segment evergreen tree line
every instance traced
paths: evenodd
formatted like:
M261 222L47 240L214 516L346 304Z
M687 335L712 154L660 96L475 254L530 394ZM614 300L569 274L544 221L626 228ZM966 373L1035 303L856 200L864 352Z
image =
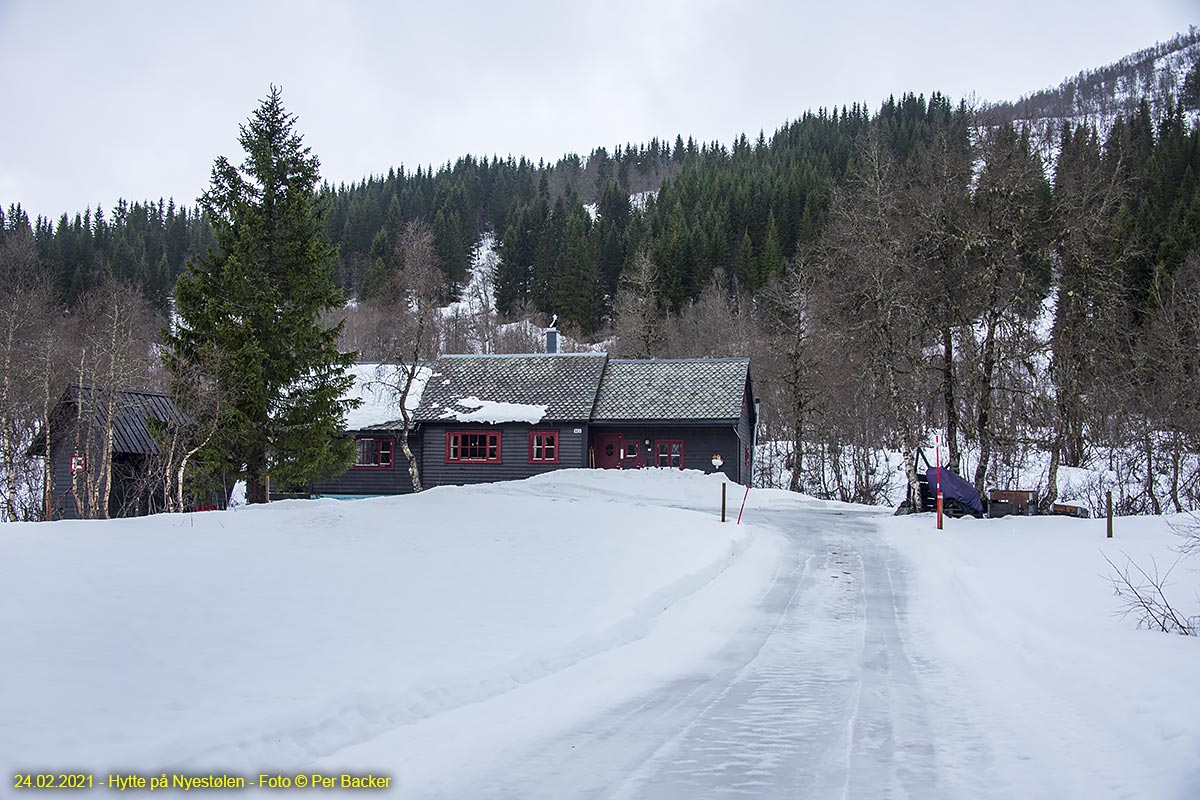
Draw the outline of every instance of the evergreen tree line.
M62 214L56 222L40 215L32 222L19 204L10 205L7 212L0 208L0 228L12 232L19 229L28 231L36 244L39 268L52 279L61 303L69 308L75 307L87 293L109 278L136 286L153 306L163 310L188 259L211 248L214 243L210 226L198 207L176 206L174 200L142 203L120 200L108 216L100 206L73 215Z

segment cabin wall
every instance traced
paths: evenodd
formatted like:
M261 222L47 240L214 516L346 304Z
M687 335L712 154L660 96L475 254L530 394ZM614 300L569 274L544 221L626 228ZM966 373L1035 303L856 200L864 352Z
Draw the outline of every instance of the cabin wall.
M647 466L654 466L656 455L654 449L655 440L679 440L683 442L683 468L700 470L706 473L722 472L733 482L743 482L740 462L742 450L738 430L731 421L723 423L688 425L676 425L647 422L594 424L591 429L593 438L598 433L622 433L626 440L638 439L647 452ZM721 453L723 464L719 470L713 467L711 459L714 453Z
M52 442L50 471L52 479L51 506L53 519L78 519L78 514L74 498L72 494L72 475L70 471L70 461L74 451L73 443L60 438Z
M743 404L737 427L737 434L741 445L738 460L738 472L739 482L745 485L749 485L753 477L754 413L754 396L751 382L747 379L746 386L743 397Z
M147 457L139 454L114 453L112 457L108 517L140 516L161 511L165 508L164 490L160 484L147 485L145 472L148 466ZM75 450L73 441L64 437L52 443L51 454L52 491L51 493L52 519L78 519L79 515L73 490L75 476L70 471L70 463ZM86 453L94 484L101 492L103 478L93 459L98 447ZM83 476L78 476L80 480L79 489L81 502L87 505L86 486Z
M350 468L336 478L314 484L312 490L314 494L327 495L385 495L408 494L413 492L408 460L401 449L399 432L389 431L374 431L357 434L355 438L378 438L385 437L393 439L393 465L389 468ZM409 446L420 466L422 449L421 434L410 432L408 438Z
M535 425L524 423L508 423L501 425L458 424L450 425L422 424L422 434L425 444L422 455L422 477L424 486L455 485L522 479L535 475L562 469L586 467L587 463L588 424L583 422L545 422ZM446 434L452 431L481 431L501 429L500 453L502 462L493 464L446 464ZM558 430L559 458L556 464L529 464L529 442L531 430Z

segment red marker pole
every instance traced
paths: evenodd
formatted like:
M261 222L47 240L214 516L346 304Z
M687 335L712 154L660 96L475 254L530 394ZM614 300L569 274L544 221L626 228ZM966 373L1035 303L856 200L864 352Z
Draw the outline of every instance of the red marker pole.
M936 493L937 515L937 530L943 530L943 495L940 483L940 435L935 435L935 459L937 463L936 476Z
M736 524L739 525L743 514L747 497L748 499L749 484L747 484L745 493L744 494L743 502L739 511L738 519Z

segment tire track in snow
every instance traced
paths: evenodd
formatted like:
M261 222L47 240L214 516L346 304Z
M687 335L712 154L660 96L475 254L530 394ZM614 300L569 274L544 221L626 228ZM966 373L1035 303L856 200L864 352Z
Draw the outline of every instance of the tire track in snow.
M438 796L659 798L732 797L948 797L941 782L920 686L920 673L932 667L911 662L901 642L898 621L904 606L904 576L892 567L890 548L880 543L872 525L857 514L807 509L761 511L755 521L783 531L790 545L756 618L719 654L721 668L709 673L698 672L668 684L651 695L637 698L586 724L538 744L505 764L504 774L476 775Z

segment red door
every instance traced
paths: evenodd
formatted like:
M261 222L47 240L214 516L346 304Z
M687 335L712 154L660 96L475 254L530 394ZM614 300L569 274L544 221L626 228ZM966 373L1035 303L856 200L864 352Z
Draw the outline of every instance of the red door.
M596 468L615 469L621 468L624 450L624 438L622 433L597 433L594 437L594 452L595 464Z

